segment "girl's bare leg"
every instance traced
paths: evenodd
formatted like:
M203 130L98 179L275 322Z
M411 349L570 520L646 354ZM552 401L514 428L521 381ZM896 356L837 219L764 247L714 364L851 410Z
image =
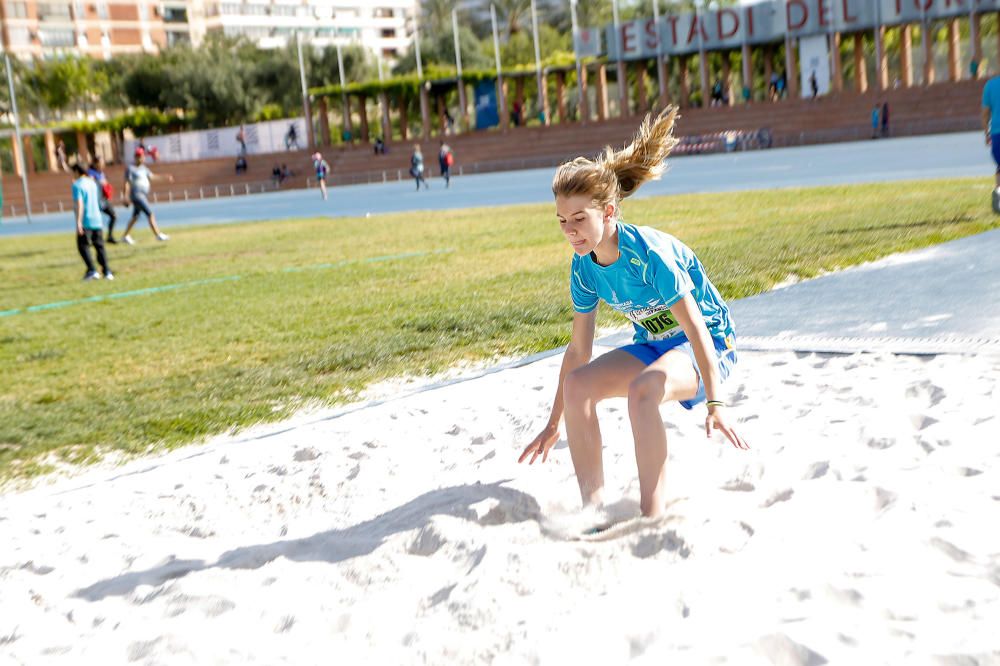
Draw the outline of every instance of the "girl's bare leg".
M698 389L698 375L688 354L676 350L667 353L641 371L630 383L627 390L630 421L632 426L640 487L640 508L643 516L658 516L664 507L665 471L668 452L666 434L659 410L660 404L665 400L686 400L694 397Z
M584 505L600 504L604 483L601 434L596 412L597 403L607 398L627 396L630 384L645 367L641 361L627 352L615 350L569 373L563 382L564 414L568 442Z

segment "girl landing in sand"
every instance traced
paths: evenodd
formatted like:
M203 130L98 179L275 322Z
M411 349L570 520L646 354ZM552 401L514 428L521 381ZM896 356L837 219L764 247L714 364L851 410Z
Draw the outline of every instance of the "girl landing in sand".
M607 398L627 396L634 439L640 487L640 508L644 516L657 516L663 510L667 440L658 406L665 400L676 400L688 410L707 399L706 436L719 429L736 448L750 448L732 427L719 387L736 363L735 335L728 308L693 252L676 238L654 229L627 224L620 218L620 200L634 193L642 183L662 175L665 158L677 142L672 133L677 109L669 107L653 121L647 116L632 143L618 152L609 148L596 162L582 157L559 166L552 185L560 227L575 252L571 266L570 289L574 310L571 339L562 363L558 387L548 423L521 455L518 462L544 460L559 437L558 425L564 411L568 442L584 505L600 504L604 484L601 434L596 412L597 403ZM591 361L598 301L603 300L634 322L634 342Z

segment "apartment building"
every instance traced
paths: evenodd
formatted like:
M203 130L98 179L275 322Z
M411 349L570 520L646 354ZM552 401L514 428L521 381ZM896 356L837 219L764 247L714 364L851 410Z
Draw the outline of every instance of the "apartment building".
M104 0L0 0L0 23L4 48L17 57L58 57L63 54L72 53L101 58L110 58L120 54L140 52L155 52L166 44L160 3L143 1L119 2Z
M308 2L293 0L233 0L205 3L205 27L207 31L220 30L229 35L245 35L265 48L285 46L297 32L310 43L321 48L341 44L358 43L384 58L391 60L407 50L412 40L412 23L419 6L416 0L357 0L353 3L342 0L315 0Z
M297 32L308 42L320 48L357 43L390 61L407 50L412 42L413 17L419 9L418 0L356 0L353 4L340 0L175 0L116 2L104 0L0 0L3 47L19 58L56 57L70 53L106 58L125 53L154 52L168 46L186 43L198 46L209 32L217 31L232 36L245 36L265 49L285 46Z

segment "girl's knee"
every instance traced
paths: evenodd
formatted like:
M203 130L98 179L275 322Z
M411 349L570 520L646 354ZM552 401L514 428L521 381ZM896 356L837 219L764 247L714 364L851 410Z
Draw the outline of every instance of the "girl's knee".
M660 372L643 372L630 382L628 392L628 402L630 406L646 403L660 404L664 399L666 392L666 376Z
M591 384L584 366L573 370L568 373L564 379L563 388L564 401L567 405L574 404L579 404L588 401L592 396Z

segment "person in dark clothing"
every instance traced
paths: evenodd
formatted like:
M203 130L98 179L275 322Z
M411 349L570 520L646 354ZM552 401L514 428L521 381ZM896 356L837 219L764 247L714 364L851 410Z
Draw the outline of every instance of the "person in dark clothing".
M424 162L422 153L419 145L415 145L414 150L411 156L411 160L410 175L415 179L416 189L418 192L422 183L425 189L430 189L426 181L424 175Z
M110 244L116 244L117 240L113 236L113 229L117 219L113 203L113 189L104 172L105 164L103 157L97 156L91 163L87 173L96 183L98 187L100 195L99 206L102 213L108 217L108 225L106 241Z
M454 156L448 144L441 142L440 148L438 156L440 172L446 183L446 187L450 187L450 169L454 161Z
M888 137L890 132L889 117L889 106L887 101L883 103L881 117L881 133L883 137Z
M818 95L818 83L815 69L811 73L809 81L811 90L811 96L814 100Z

